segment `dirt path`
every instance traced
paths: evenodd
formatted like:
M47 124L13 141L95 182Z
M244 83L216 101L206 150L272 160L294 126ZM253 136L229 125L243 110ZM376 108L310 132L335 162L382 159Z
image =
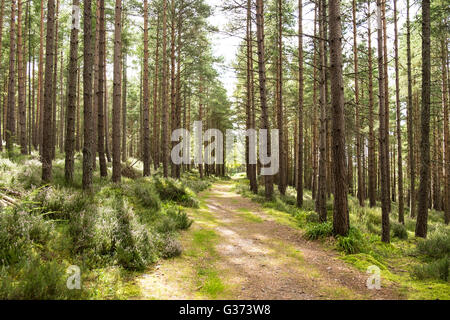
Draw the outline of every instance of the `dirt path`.
M214 185L211 190L202 194L202 208L189 212L195 221L191 230L183 234L182 241L185 252L181 257L164 261L138 280L144 299L332 299L401 299L392 288L383 286L380 290L368 290L366 286L367 275L339 260L336 252L327 250L319 243L305 241L301 235L301 231L287 224L280 223L279 213L275 216L263 210L261 206L233 192L231 183L221 182ZM289 219L289 215L283 213L285 219Z

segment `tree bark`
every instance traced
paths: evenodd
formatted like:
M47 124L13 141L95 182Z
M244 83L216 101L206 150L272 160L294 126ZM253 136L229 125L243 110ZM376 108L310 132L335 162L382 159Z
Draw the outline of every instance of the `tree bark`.
M326 166L326 146L327 142L326 131L326 121L327 123L326 114L326 63L324 37L324 15L325 5L324 0L320 0L318 6L319 4L319 39L319 93L320 115L319 150L319 167L318 188L318 192L316 202L316 211L318 212L321 223L327 221L326 200L327 169Z
M447 55L448 57L446 40L445 38L441 41L442 61L442 99L443 107L444 129L444 141L445 177L444 184L445 182L444 190L445 188L444 197L444 218L447 225L450 223L450 145L449 128L449 124L448 97L448 82L447 78L448 74L447 67Z
M398 153L397 157L398 163L398 219L400 223L404 224L404 202L403 179L403 168L402 147L401 124L401 113L400 96L399 73L399 60L398 47L397 8L397 0L394 0L394 18L395 40L395 63L396 85L396 99L397 121L397 141Z
M27 146L26 123L26 98L25 73L26 75L24 64L23 38L22 25L22 15L23 11L22 6L22 0L18 0L18 14L17 31L18 41L17 45L18 67L18 102L19 124L19 140L22 154L27 154Z
M16 52L15 48L16 46L15 29L16 23L15 19L16 15L16 0L11 0L11 11L10 34L10 46L9 69L8 101L5 136L6 144L6 148L10 154L13 150L13 145L15 137L15 88L15 78L16 56Z
M374 104L373 81L373 74L372 55L371 34L372 36L371 25L371 15L370 0L368 0L368 18L367 16L368 24L368 71L369 109L369 135L368 158L368 178L369 182L368 187L369 203L371 208L376 207L377 172L376 167L375 148L376 148L374 128Z
M302 0L298 0L298 5L298 71L298 133L297 174L296 178L297 196L297 205L300 209L303 205L303 147L304 149L303 140L303 102L304 85L303 68L303 26L302 28L303 20L303 5Z
M75 23L78 18L76 10L72 10L72 24L70 42L70 57L68 70L69 70L68 78L67 93L68 98L67 103L67 115L65 147L65 178L67 182L73 182L74 162L75 134L75 120L77 108L77 88L78 68L77 64L78 54L78 43L79 45L78 35L79 31ZM73 0L73 8L78 7L79 9L79 0Z
M149 58L148 39L148 0L144 0L144 54L143 71L144 69L143 78L143 140L143 176L150 176L150 147L149 108L149 73L148 62ZM155 73L155 79L157 76Z
M113 168L112 181L117 183L121 181L121 130L121 68L121 37L122 25L121 21L122 9L122 0L115 0L115 18L114 41L114 58L113 103L113 154Z
M98 138L97 147L99 158L100 169L100 173L101 177L107 177L107 167L105 155L105 119L104 112L105 108L104 104L105 98L104 100L105 90L104 92L105 84L105 78L104 80L105 72L105 44L106 40L105 21L105 0L99 0L99 38L98 61L99 62L98 69L98 73L97 110L98 114L97 129L98 131L97 136Z
M411 52L411 31L409 11L410 9L410 2L411 1L407 0L407 19L406 23L407 49L407 70L408 86L407 109L407 120L408 142L408 152L410 183L410 191L409 189L410 197L410 217L416 217L416 202L415 179L415 168L416 164L415 160L414 147L415 143L414 143L413 120L413 104L412 81Z
M283 25L282 0L278 0L278 29L277 42L278 46L277 67L277 125L279 132L279 176L278 187L280 194L284 195L286 191L286 160L285 143L284 122L283 99L283 48L282 33Z
M163 153L162 157L163 169L163 173L164 177L168 177L169 146L169 135L168 130L169 122L168 124L169 118L167 100L167 36L167 0L163 0L163 35L162 37L163 41L162 48L163 52L162 63L163 72L162 83L162 125L163 128L162 133L162 149Z
M84 5L84 55L83 82L83 93L84 97L83 102L84 113L83 118L83 134L84 138L83 151L83 170L82 185L84 190L92 190L93 165L93 137L94 139L93 130L94 132L93 123L93 88L92 84L93 78L93 67L94 61L92 43L92 0L85 0Z
M420 171L420 182L418 196L418 203L417 220L415 234L418 237L426 238L427 234L427 228L429 201L428 196L430 189L429 183L430 181L430 144L429 140L430 132L430 114L431 82L430 80L431 76L430 41L430 0L422 0L422 100L421 123L421 132L420 155L421 164Z
M265 37L264 32L264 7L263 0L256 0L256 17L257 33L258 55L259 86L260 92L261 116L261 129L268 131L267 137L267 151L269 155L271 151L271 146L270 141L268 112L267 108L266 83L265 55L264 40ZM265 195L266 199L272 199L273 195L273 176L267 174L264 178L265 182Z
M42 180L46 183L52 181L52 137L53 133L52 131L53 127L52 120L52 108L53 74L54 37L55 15L55 0L48 0L47 23L46 50L45 77L45 89L44 94L43 117L43 126L45 127L42 144Z
M331 64L330 68L331 80L331 98L333 122L332 147L334 183L334 200L333 229L335 234L340 235L347 235L349 228L349 216L347 198L346 169L345 152L345 131L344 108L344 95L342 65L342 36L340 6L340 0L329 0L330 46L330 60Z
M386 243L390 243L390 232L389 209L389 188L388 181L389 177L388 166L388 158L386 145L387 143L386 139L387 137L386 133L385 90L385 83L383 37L383 21L384 17L382 14L382 0L377 0L377 18L378 22L377 26L378 42L378 72L379 94L379 139L380 177L381 196L382 208L382 233L381 240Z

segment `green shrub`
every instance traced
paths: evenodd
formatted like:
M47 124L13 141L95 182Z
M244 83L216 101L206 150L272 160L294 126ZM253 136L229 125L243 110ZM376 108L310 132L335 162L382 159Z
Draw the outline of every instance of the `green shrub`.
M198 208L199 205L194 193L189 189L182 185L180 182L170 178L167 179L157 178L154 181L154 183L156 190L159 194L161 200L172 201L184 206L189 207Z
M337 236L337 246L338 250L345 252L347 254L354 254L358 253L365 252L367 248L367 242L362 234L357 228L351 227L347 236Z
M33 244L44 244L50 239L53 226L50 222L44 220L42 216L30 214L29 212L23 211L18 208L2 211L0 214L0 265L8 265L17 263L26 258Z
M181 254L182 250L180 242L176 239L175 239L170 235L165 235L161 237L160 238L158 242L158 249L162 258L167 259L179 256Z
M134 194L134 195L140 202L144 207L157 211L160 210L161 206L159 196L152 186L149 182L142 182L134 184L133 190Z
M66 285L67 275L64 266L56 261L43 261L36 256L18 265L19 269L14 271L6 268L0 269L0 276L2 280L0 284L0 299L46 300L65 299L72 299L81 298L84 292L81 290L69 290ZM19 277L14 277L14 273L18 273Z
M400 239L404 239L402 240L408 239L408 233L406 228L403 224L399 223L394 223L391 225L391 229L393 237Z
M91 210L85 210L87 211L73 213L69 220L68 227L68 234L72 240L72 249L71 247L73 253L83 253L85 250L94 248L96 246L95 237L96 216L95 211Z
M193 192L198 193L203 191L207 189L211 186L211 182L207 180L200 180L192 178L187 179L187 178L182 180L183 185L192 190Z
M434 259L439 259L446 256L450 256L450 229L446 229L442 230L433 232L427 240L422 240L418 243L417 248L418 253L422 254Z
M315 240L320 238L324 238L332 236L333 231L333 227L330 221L325 223L321 223L309 225L306 230L305 234L307 239L311 240Z
M137 220L132 210L128 207L126 202L122 199L116 199L115 206L118 222L118 229L116 232L116 251L118 263L125 268L136 270L144 270L148 265L156 260L156 254L153 242L151 240L151 235L145 226L141 225Z
M176 229L183 230L187 230L192 225L193 221L188 216L185 212L179 209L177 210L174 208L169 208L171 209L167 210L167 215L174 221Z
M450 270L450 257L444 257L442 258L427 264L423 265L418 265L414 267L412 273L414 277L420 280L429 279L439 279L445 281L450 281L450 276L449 278Z
M318 223L320 222L319 215L317 213L313 212L310 212L306 214L306 222L309 223Z

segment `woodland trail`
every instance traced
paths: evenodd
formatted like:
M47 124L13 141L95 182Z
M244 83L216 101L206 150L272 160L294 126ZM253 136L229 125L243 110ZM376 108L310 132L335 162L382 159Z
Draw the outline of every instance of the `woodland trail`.
M189 231L183 233L181 239L183 246L183 254L178 258L162 261L147 273L136 280L141 290L143 299L254 299L270 300L285 299L291 300L328 299L402 299L392 287L382 282L382 290L368 290L366 286L367 275L338 259L338 254L319 243L304 240L300 230L280 219L281 212L276 216L265 211L260 205L249 200L232 191L232 182L218 182L208 191L201 194L202 204L200 208L190 212L190 216L194 219L194 223ZM288 214L284 214L283 219L291 218Z

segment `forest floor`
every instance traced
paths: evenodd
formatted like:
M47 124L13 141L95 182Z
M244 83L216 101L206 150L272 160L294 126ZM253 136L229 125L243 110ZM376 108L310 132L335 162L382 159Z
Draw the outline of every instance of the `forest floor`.
M339 254L322 243L305 240L293 217L287 213L267 211L261 205L239 195L233 189L233 181L221 181L214 184L211 189L200 194L201 204L200 209L190 209L189 214L195 222L190 229L182 233L183 254L179 257L161 261L147 272L133 281L140 289L141 294L140 299L287 299L401 299L406 297L399 294L395 283L381 278L381 290L369 290L366 285L368 275L339 259Z

